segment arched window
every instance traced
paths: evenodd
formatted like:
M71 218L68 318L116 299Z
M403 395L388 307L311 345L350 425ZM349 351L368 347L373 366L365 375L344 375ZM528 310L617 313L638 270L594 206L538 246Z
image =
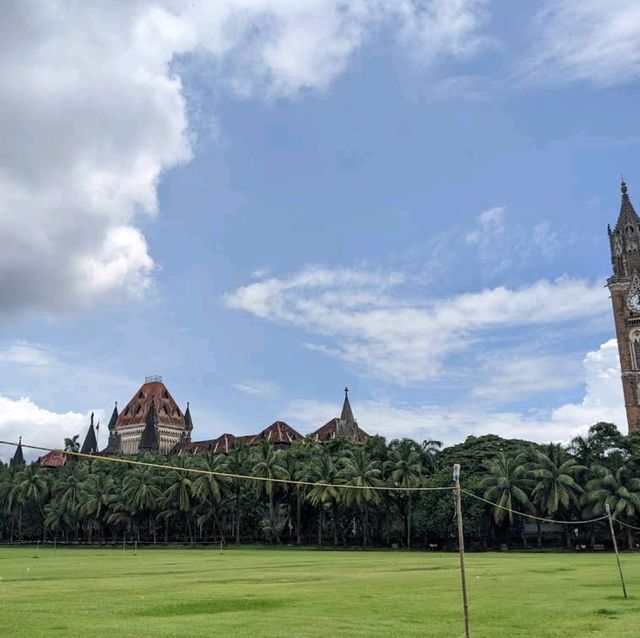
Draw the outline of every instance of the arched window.
M630 344L631 352L632 366L634 370L640 370L640 330L634 330L630 336Z

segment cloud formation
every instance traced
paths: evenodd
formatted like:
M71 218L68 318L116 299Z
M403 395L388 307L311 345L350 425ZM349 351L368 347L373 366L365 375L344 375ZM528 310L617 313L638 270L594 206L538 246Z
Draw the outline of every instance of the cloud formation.
M552 324L601 315L607 311L607 292L601 285L564 277L553 281L542 280L518 289L499 287L442 299L413 298L402 293L401 285L406 279L402 274L316 267L309 267L288 277L265 279L240 288L227 295L225 301L229 308L245 311L269 321L297 326L325 340L314 347L354 365L364 373L396 383L410 383L438 376L447 355L464 350L487 330L511 327Z
M206 70L202 78L241 94L270 98L293 97L305 89L323 90L345 69L356 50L383 27L390 28L399 42L419 51L422 62L429 65L440 56L464 57L482 46L478 31L485 2L478 0L428 0L424 2L367 0L346 3L336 0L222 0L195 3L170 0L140 0L83 4L67 1L10 0L3 4L0 32L0 136L4 142L0 170L0 233L4 239L0 260L0 313L37 309L55 313L93 304L111 293L144 294L151 286L155 264L140 226L144 217L157 213L157 186L165 171L192 158L194 131L189 128L188 109L177 64L188 69L190 60L199 60Z
M607 86L636 80L640 74L640 5L634 0L547 0L538 14L533 53L526 62L525 77L536 80L565 81L584 80L600 86Z
M508 438L520 438L541 442L565 442L582 433L598 421L614 422L624 434L626 423L616 339L604 343L596 350L587 353L582 363L582 377L584 384L584 394L581 402L564 404L550 410L530 412L499 410L479 410L474 399L451 406L432 404L420 406L403 406L388 400L362 400L352 395L351 400L356 419L367 432L384 436L388 439L410 437L419 440L430 438L441 440L447 445L462 441L469 435L495 434ZM284 415L293 426L304 432L311 432L339 411L338 405L310 400L298 400L290 403L284 411Z
M63 446L65 437L71 437L79 433L81 440L85 436L89 421L89 415L75 412L57 413L38 406L28 396L17 399L0 396L0 436L2 440L17 442L18 438L22 437L23 443L37 446L59 448ZM15 450L14 446L1 446L0 451L0 459L6 463L12 457ZM25 455L28 459L32 459L45 453L25 449Z

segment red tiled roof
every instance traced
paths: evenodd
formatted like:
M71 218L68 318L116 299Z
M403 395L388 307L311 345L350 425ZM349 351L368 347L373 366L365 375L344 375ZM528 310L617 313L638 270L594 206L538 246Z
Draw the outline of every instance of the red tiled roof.
M67 459L67 455L60 451L52 451L38 458L38 464L43 467L56 468L65 465Z
M313 441L324 442L331 440L337 436L340 436L338 432L341 419L337 418L333 418L328 422L310 435L310 437ZM370 436L354 423L351 427L355 435L349 436L354 442L362 443L366 441Z
M266 439L273 444L290 444L297 440L301 440L305 438L290 426L284 422L280 421L276 421L255 436L252 442L256 442L261 439Z
M246 439L254 439L254 434L247 437L236 437L228 432L215 439L196 441L186 443L178 444L174 450L174 453L183 454L192 454L210 452L228 454L235 444Z
M154 381L143 384L116 419L116 428L145 423L144 422L152 401L154 402L157 414L157 424L162 425L167 425L180 428L186 428L185 417L164 384L159 381Z

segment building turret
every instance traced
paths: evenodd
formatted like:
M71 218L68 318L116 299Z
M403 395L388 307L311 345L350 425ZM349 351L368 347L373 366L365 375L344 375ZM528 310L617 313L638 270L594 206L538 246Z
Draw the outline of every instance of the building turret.
M193 424L190 409L190 405L188 401L186 410L184 414L185 426L185 431L183 435L183 441L187 443L191 441L191 433L193 429Z
M25 461L22 447L21 442L21 436L19 442L13 457L10 461L10 467L21 467L26 465Z
M90 425L81 448L81 452L84 454L93 454L98 451L98 447L96 435L94 427L94 414L92 411L90 421Z
M110 454L117 454L120 450L120 439L116 429L116 424L118 416L117 402L115 402L114 408L108 424L108 438L107 447L103 451L103 453Z
M626 183L621 181L621 206L617 222L614 229L608 228L608 232L610 243L611 256L614 278L627 278L632 276L640 270L640 218L637 214L629 197Z
M158 417L154 402L152 400L145 419L145 426L138 447L138 452L158 452L160 448L157 427L158 421Z
M607 282L610 292L617 338L626 413L629 431L640 430L640 218L636 213L629 197L626 182L621 182L621 206L615 229L608 228L613 273Z

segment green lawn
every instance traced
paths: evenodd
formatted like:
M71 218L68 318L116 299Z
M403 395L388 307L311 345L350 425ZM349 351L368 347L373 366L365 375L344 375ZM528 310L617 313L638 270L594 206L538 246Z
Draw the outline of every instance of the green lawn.
M385 637L426 636L443 637L464 635L457 554L302 550L292 549L186 549L127 551L113 550L1 548L0 553L0 636L165 637L175 636L240 637ZM635 637L640 636L640 555L621 556L631 598L623 600L612 554L467 554L472 637Z

